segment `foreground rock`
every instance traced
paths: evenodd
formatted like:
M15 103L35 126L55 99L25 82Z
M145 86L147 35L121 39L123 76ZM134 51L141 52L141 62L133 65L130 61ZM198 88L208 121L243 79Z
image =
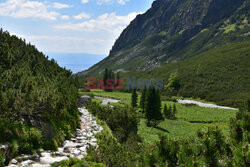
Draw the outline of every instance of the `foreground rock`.
M87 149L91 146L97 146L97 140L94 136L101 131L102 131L103 128L97 124L95 118L84 108L79 108L79 112L82 114L81 119L81 125L79 129L77 129L76 136L70 140L66 140L61 147L58 148L58 151L43 151L42 149L40 154L28 155L22 155L18 157L17 157L10 162L9 167L50 167L52 163L59 162L63 160L67 160L70 158L75 158L82 159L86 154L87 156Z

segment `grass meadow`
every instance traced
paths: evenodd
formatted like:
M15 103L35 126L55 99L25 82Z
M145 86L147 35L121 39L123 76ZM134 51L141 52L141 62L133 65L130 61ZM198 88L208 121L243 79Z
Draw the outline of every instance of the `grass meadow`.
M143 138L146 143L152 144L159 139L158 136L163 133L167 135L172 138L186 138L190 137L195 136L198 130L204 128L213 127L218 125L222 129L224 133L229 133L229 125L230 119L235 117L237 111L233 110L226 109L208 108L201 107L194 105L184 105L170 101L162 101L162 109L165 104L168 106L172 106L175 104L177 108L177 120L170 120L166 119L159 124L157 128L149 127L146 126L146 120L143 118L141 118L138 128L139 128L138 133ZM80 91L79 95L91 95L104 97L108 97L121 100L119 103L110 103L111 105L121 107L125 106L130 105L131 97L131 93L117 92L106 92L102 90L92 90L89 92L82 92ZM101 99L92 99L97 102L101 104ZM138 95L138 99L140 99L140 95Z

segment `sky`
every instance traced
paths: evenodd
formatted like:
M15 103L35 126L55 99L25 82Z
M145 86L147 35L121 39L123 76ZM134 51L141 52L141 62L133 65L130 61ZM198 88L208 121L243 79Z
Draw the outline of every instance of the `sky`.
M82 53L90 55L102 55L102 59L105 55L107 56L115 41L119 36L122 31L136 16L138 14L144 13L152 4L153 0L0 0L0 27L10 32L10 33L26 39L27 42L30 42L34 45L41 51L48 54L59 53L63 53L64 56L71 55L66 53L77 54Z

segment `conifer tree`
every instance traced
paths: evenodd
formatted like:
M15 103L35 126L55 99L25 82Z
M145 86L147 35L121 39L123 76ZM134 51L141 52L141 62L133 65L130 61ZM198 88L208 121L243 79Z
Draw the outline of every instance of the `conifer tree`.
M106 88L107 85L107 80L110 79L114 79L114 75L113 71L106 68L104 72L104 73L103 81ZM105 91L109 92L113 91L110 89L105 89Z
M153 104L153 90L150 86L146 93L145 107L147 122L147 126L150 126L151 125L151 121L153 118L153 109L154 111Z
M134 90L133 88L132 92L131 105L134 109L135 108L137 107L137 102L138 96L135 88Z
M157 126L157 125L161 119L162 121L163 119L161 111L161 102L159 90L157 90L151 87L149 87L149 88L146 95L145 110L146 111L147 125L150 126L151 124L151 122L153 122L153 126Z
M114 72L110 69L108 72L108 77L109 75L108 79L114 79Z
M173 119L176 119L176 115L177 111L176 104L173 105L173 109L172 113L173 115Z
M120 75L118 71L116 78L117 80L117 82L120 78ZM118 86L118 82L116 84L116 86Z
M171 104L168 109L169 116L168 114L170 120L171 118L172 120L173 114Z
M168 109L166 103L164 106L163 112L165 119L169 119L169 114Z
M144 114L145 111L145 107L146 93L147 92L146 85L144 89L143 88L142 94L140 100L140 107L142 110Z
M153 118L154 126L158 126L156 125L160 122L159 121L163 120L163 118L161 110L161 102L160 91L156 89L154 89L154 104L153 102L154 106L154 113L153 117L154 116Z
M107 84L106 83L106 82L109 77L109 72L107 68L105 68L103 79L103 81L105 86L105 88ZM104 90L107 91L106 89Z

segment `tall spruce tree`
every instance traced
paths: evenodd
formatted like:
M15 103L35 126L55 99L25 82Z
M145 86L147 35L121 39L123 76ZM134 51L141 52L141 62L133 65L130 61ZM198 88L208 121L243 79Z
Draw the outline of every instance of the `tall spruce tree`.
M107 67L104 72L103 81L106 88L107 84L107 80L110 79L114 79L114 72L113 71L108 69ZM110 89L105 89L105 91L109 92L113 91Z
M135 88L134 90L133 88L132 92L131 105L134 109L135 108L137 107L137 102L138 96Z
M118 86L118 80L120 79L120 75L118 71L116 78L117 79L117 83L114 85Z
M153 118L153 113L154 109L153 106L154 108L153 103L153 97L154 99L153 94L153 90L150 86L146 93L145 108L147 122L147 126L150 126L151 125L151 121Z
M168 110L169 118L167 119L172 119L173 118L173 114L171 105L170 104Z
M115 79L114 73L111 69L107 72L109 73L109 78L107 79Z
M103 80L105 87L106 87L107 83L106 85L107 80L109 77L109 71L106 67L105 69L103 79ZM106 89L104 90L107 91Z
M140 109L141 107L143 114L145 111L145 106L146 94L147 90L146 85L142 92L142 94L140 100Z
M156 89L153 90L155 90L154 93L155 93L154 96L154 113L153 117L154 116L153 118L154 126L157 126L160 121L164 119L162 115L161 108L161 100L160 91Z
M177 110L176 105L175 103L173 106L173 112L172 110L173 118L174 119L176 119Z
M170 119L170 113L166 104L164 106L163 112L165 119Z
M161 111L161 101L160 94L159 90L157 90L151 87L150 86L146 94L145 111L146 111L147 125L150 126L150 125L157 126L157 125L159 122L159 121L163 120L162 114Z

